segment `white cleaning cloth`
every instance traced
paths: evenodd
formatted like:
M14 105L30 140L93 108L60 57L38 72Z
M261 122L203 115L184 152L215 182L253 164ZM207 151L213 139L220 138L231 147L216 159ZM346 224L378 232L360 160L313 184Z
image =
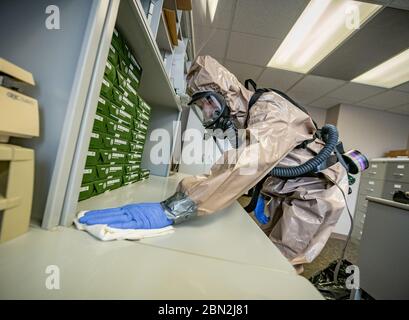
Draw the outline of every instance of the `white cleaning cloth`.
M89 211L82 211L77 214L77 218L74 219L74 222L78 230L84 230L90 233L90 234L103 241L118 240L139 240L144 238L153 237L169 234L174 232L174 228L170 226L158 229L124 229L112 228L105 224L89 225L83 224L78 221L83 216Z

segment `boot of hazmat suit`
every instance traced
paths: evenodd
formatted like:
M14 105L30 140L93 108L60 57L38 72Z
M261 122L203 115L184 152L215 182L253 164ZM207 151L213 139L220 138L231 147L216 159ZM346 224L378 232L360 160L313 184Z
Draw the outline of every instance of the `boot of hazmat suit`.
M304 141L313 138L316 129L310 116L279 95L273 92L264 93L252 107L250 111L246 128L245 126L249 102L253 92L245 88L236 77L214 59L209 56L199 56L193 64L187 76L188 94L205 91L215 91L223 96L229 108L232 120L237 128L246 130L246 137L253 137L237 150L233 149L226 151L211 169L209 174L187 177L179 183L176 193L162 203L168 216L177 223L195 216L209 215L228 206L260 181L276 166L294 166L303 163L316 155L325 143L317 139L305 148L294 148ZM298 177L285 180L271 176L265 180L261 193L268 198L266 208L269 223L261 226L272 241L296 268L300 271L303 263L308 263L315 259L325 245L343 210L345 205L342 193L333 181L337 182L347 195L348 188L347 172L339 162L322 171L317 177Z

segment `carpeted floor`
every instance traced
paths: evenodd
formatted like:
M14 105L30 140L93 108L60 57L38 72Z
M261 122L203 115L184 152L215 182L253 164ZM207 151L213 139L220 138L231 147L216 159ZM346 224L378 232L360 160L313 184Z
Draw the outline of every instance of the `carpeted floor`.
M302 274L303 277L309 278L316 273L324 269L333 261L339 258L345 245L345 241L340 239L334 238L330 238L321 253L312 263L308 264L304 264L304 271ZM350 241L347 248L346 253L346 259L353 264L357 263L358 254L359 246L356 242ZM237 200L243 207L247 205L249 201L249 197L243 196Z

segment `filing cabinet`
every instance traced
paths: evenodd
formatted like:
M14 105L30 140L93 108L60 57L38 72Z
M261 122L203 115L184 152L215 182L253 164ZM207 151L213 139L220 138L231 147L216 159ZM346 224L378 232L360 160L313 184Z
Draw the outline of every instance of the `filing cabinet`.
M409 159L402 159L384 158L382 159L375 159L370 161L369 168L362 173L358 194L354 218L354 223L352 237L357 240L360 240L362 236L362 232L365 221L368 202L365 196L371 196L392 200L394 192L399 191L409 191Z

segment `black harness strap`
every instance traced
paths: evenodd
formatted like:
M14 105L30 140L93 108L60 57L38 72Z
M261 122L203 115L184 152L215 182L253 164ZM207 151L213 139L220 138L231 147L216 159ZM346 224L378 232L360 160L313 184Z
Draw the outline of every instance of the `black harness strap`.
M256 83L251 79L247 79L244 84L247 90L249 88L249 84L253 87L254 93L250 99L245 124L246 128L249 118L250 110L252 106L256 103L263 93L268 92L274 92L287 100L309 116L308 111L287 95L284 93L276 89L268 88L257 89ZM247 212L251 212L255 209L258 199L260 192L265 181L269 175L267 175L253 187L253 191L250 203L244 208ZM299 145L295 148L306 148L308 144L314 141L317 137L320 138L320 131L315 121L313 119L314 126L316 127L317 131L313 138L308 140L304 141Z

